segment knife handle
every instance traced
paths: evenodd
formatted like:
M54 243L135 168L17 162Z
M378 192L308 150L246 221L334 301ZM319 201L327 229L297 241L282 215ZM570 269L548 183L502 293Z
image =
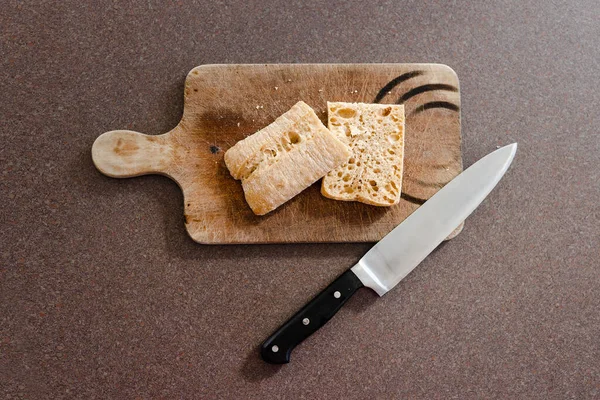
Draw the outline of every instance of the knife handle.
M264 342L261 347L261 356L267 363L278 364L290 363L291 350L329 321L343 305L363 284L351 270L347 270L297 313Z

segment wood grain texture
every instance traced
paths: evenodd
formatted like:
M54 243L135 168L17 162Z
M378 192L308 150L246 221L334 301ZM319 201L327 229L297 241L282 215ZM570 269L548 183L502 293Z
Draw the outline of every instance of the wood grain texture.
M101 172L112 177L123 178L155 173L165 175L176 181L183 191L186 230L195 241L207 244L305 242L353 242L378 241L437 191L462 171L460 120L460 99L458 81L455 72L445 65L431 64L280 64L276 65L207 65L194 68L186 78L183 116L179 124L167 134L151 136L124 130L106 132L95 141L92 150L93 161ZM406 115L404 174L401 202L394 207L375 207L360 203L335 201L323 197L319 191L320 181L273 212L263 216L255 216L245 202L241 185L230 176L223 160L223 153L235 143L271 123L299 100L307 102L325 123L327 101L405 103ZM460 232L461 226L450 237Z

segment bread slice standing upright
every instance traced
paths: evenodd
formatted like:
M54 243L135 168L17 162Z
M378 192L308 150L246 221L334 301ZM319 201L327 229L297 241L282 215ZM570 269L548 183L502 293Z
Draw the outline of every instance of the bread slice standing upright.
M246 200L255 214L264 215L292 198L321 178L328 172L348 160L350 153L348 146L331 133L323 124L310 106L300 101L269 125L256 133L238 142L225 153L224 157L226 165L233 177L241 180Z
M356 201L378 206L390 206L398 203L400 199L403 169L404 139L404 105L328 102L328 129L351 148L352 154L349 160L337 168L331 171L323 178L321 191L324 196L337 200Z

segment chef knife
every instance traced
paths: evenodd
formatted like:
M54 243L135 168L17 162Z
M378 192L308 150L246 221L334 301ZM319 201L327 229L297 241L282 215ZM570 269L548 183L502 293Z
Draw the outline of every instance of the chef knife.
M492 152L474 164L446 185L366 253L355 266L346 271L312 300L261 345L261 356L265 361L275 364L289 363L292 349L329 321L335 314L359 288L366 287L375 291L379 296L383 296L404 278L429 254L462 222L473 212L497 184L511 164L518 145L514 143Z

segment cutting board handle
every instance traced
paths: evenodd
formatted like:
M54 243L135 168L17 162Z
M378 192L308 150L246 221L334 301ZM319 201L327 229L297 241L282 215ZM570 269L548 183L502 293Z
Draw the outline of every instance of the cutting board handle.
M117 178L126 178L149 174L162 174L167 175L167 169L172 159L173 148L170 144L170 133L159 135L146 135L138 132L126 130L115 130L104 133L96 139L92 147L92 158L95 165L103 174Z

